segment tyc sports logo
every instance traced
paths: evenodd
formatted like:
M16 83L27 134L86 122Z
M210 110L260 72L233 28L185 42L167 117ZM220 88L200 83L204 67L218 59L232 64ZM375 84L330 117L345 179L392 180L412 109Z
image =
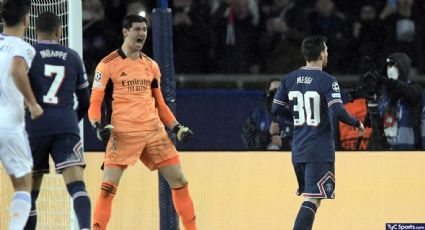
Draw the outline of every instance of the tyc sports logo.
M425 223L387 223L385 229L388 230L425 230Z

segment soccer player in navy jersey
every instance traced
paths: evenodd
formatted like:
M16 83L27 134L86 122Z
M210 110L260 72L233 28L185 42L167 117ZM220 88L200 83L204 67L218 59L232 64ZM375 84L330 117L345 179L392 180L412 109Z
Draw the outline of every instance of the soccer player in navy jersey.
M36 203L44 173L49 173L49 153L53 159L56 172L62 174L68 191L73 200L73 207L79 223L80 229L91 229L91 209L90 200L86 191L83 179L83 169L85 165L83 157L83 148L79 132L78 124L88 110L89 104L89 85L82 61L77 52L61 45L58 42L61 37L61 21L54 13L46 12L39 15L36 23L37 43L33 46L37 52L29 72L30 82L38 103L44 108L44 114L37 120L27 119L27 129L34 161L33 175L32 198L32 206L29 219L25 229L35 229L37 220ZM78 100L78 107L74 110L74 92Z
M322 70L326 66L328 54L326 44L327 38L320 36L314 36L303 39L301 50L306 63L304 67L289 73L284 76L273 101L272 114L288 114L292 116L294 125L292 147L292 160L299 187L296 195L304 194L304 200L298 213L294 226L295 230L312 229L316 211L322 199L334 199L335 180L334 171L335 154L333 124L336 119L359 129L359 135L363 135L364 127L360 121L347 113L342 103L339 85L334 77Z

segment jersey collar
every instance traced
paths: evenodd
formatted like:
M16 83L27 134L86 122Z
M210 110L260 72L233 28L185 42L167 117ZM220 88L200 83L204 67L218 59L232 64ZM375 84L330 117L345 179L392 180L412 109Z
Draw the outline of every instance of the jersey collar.
M322 71L322 68L314 67L310 67L304 66L302 67L301 68L301 69L310 70L318 70Z
M121 47L120 48L119 47L117 51L118 53L121 57L121 58L126 59L127 57Z
M127 57L125 53L124 52L121 47L117 49L117 51L121 58L126 59ZM141 59L143 59L143 56L141 51L139 57Z
M41 40L36 43L47 44L58 44L58 42L54 40Z

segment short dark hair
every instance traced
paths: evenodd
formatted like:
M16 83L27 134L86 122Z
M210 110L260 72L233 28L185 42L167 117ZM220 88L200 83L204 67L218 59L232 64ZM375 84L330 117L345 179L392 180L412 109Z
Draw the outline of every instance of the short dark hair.
M25 16L29 13L31 5L31 1L29 0L5 0L1 6L1 16L6 26L14 26L21 22Z
M61 26L61 22L59 18L55 13L49 12L44 12L40 14L39 14L37 18L36 25L36 31L38 32L49 33L53 33Z
M147 19L145 17L138 15L128 15L124 18L123 23L123 28L128 29L130 29L131 28L133 23L140 23L145 22L147 25Z
M323 36L319 36L318 35L314 36L308 37L303 40L301 49L303 57L307 62L314 61L318 60L321 52L325 50L325 43L327 42L327 38Z

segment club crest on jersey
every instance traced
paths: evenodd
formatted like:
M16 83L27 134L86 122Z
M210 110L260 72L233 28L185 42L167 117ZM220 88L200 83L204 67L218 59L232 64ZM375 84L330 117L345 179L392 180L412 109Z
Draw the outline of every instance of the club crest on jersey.
M297 77L297 84L309 84L311 83L313 79L310 77L300 76L302 77Z
M94 80L96 81L100 81L102 78L102 74L100 72L96 72L95 75Z
M338 92L340 92L340 90L339 86L337 82L333 82L332 85L332 87L333 91Z

